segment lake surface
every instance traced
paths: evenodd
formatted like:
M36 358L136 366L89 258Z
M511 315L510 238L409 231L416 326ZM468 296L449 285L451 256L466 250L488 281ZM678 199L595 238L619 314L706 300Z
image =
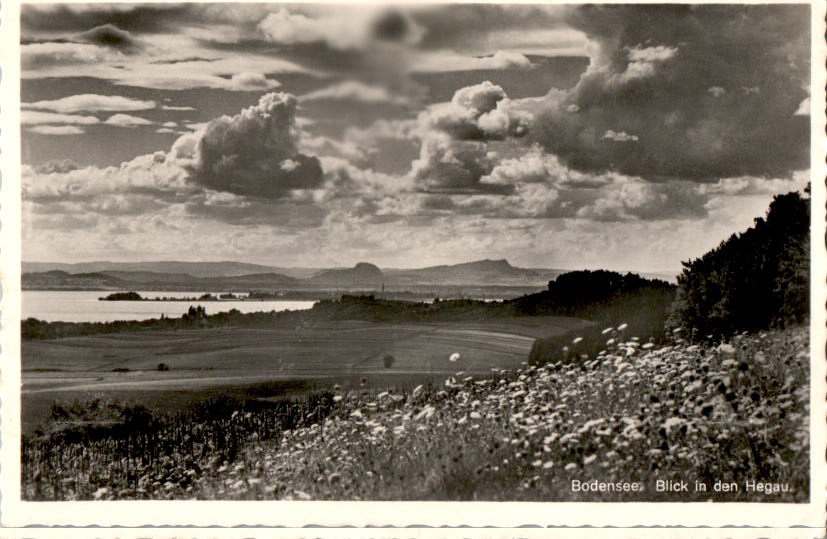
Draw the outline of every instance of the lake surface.
M278 300L254 301L216 301L200 302L188 300L174 301L99 301L99 297L105 297L115 291L22 291L22 320L31 317L44 321L87 322L108 322L118 320L144 320L154 318L160 318L161 314L167 317L177 318L187 311L191 305L203 305L208 315L235 309L244 313L310 309L314 305L314 301L282 301ZM189 298L202 296L203 292L136 291L143 297L160 297Z

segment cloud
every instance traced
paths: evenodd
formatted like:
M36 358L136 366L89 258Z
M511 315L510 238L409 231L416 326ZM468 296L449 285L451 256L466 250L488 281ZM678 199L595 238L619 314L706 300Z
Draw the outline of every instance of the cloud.
M80 94L53 100L45 100L21 104L22 109L45 110L61 113L95 112L104 111L120 111L124 112L148 110L156 108L155 100L140 100L114 95Z
M84 133L83 129L73 125L53 126L55 125L38 125L27 129L28 132L31 132L46 135L75 135Z
M482 144L474 142L456 142L445 136L432 136L423 141L418 159L413 162L410 174L418 188L426 192L435 193L466 193L487 191L504 192L501 185L483 185L480 178L491 172L492 165Z
M618 142L623 142L638 141L639 137L636 135L629 134L624 131L616 132L610 129L604 133L602 140L610 140Z
M163 110L172 111L195 111L196 109L192 107L188 106L179 106L167 105L163 105L162 108Z
M811 102L810 97L805 97L807 98L803 99L794 113L794 115L806 116L810 115L811 106Z
M528 131L532 119L529 113L516 107L506 94L502 87L487 81L457 90L450 102L431 106L419 115L418 120L421 129L439 131L443 132L458 140L493 139L502 139L509 136L524 136Z
M190 181L210 189L248 196L275 199L286 197L292 190L318 187L322 181L322 170L318 158L300 153L297 146L298 133L295 127L296 98L289 94L271 93L262 97L257 105L249 107L234 116L224 116L210 122L201 131L196 132L197 142L194 148L192 161L185 166L191 172Z
M77 40L101 46L115 49L124 54L134 54L140 51L143 47L139 41L134 38L130 32L122 30L114 25L110 24L104 24L82 33L77 36Z
M713 97L718 98L724 95L726 92L724 88L719 86L712 86L707 89L707 90Z
M102 63L113 58L112 52L94 45L62 42L48 42L44 43L21 44L21 63L24 70L33 71L40 70L54 66L61 68L78 64L91 64Z
M258 24L258 30L271 42L284 45L323 43L332 48L342 50L367 48L375 41L410 43L418 41L422 31L405 12L395 9L378 9L363 5L358 9L326 6L324 10L309 14L292 12L285 8L268 15Z
M51 160L36 166L34 169L39 173L49 174L54 173L65 173L82 168L76 162L70 159L59 159L57 160Z
M409 104L409 100L405 97L391 94L387 88L367 84L357 81L347 80L339 83L312 91L300 97L301 102L323 100L346 101L355 101L367 103L386 103L394 105L404 106Z
M472 56L462 55L455 52L443 50L419 55L412 67L413 72L433 73L440 72L486 70L526 69L532 66L531 61L524 55L518 52L506 51L496 51L493 55L483 56Z
M63 114L48 112L44 112L24 110L21 115L21 125L28 125L58 124L79 125L92 125L100 123L97 117L91 116Z
M251 91L266 90L278 87L281 85L278 81L269 79L264 75L260 73L238 73L231 76L227 89L239 91Z
M749 175L783 176L806 166L809 159L809 124L806 118L794 114L807 92L801 88L809 78L809 7L792 5L738 6L734 5L618 6L580 6L568 12L568 22L588 35L595 44L591 64L576 86L569 91L552 90L543 100L523 103L535 116L530 138L574 168L597 172L612 170L657 181L676 179L714 181L722 177ZM635 144L606 144L603 136L609 131L642 134ZM761 88L759 93L711 91L707 81L715 81L717 88ZM574 104L578 112L568 112Z
M130 115L118 113L109 117L104 123L106 125L121 127L135 127L140 126L153 125L153 122L146 119Z

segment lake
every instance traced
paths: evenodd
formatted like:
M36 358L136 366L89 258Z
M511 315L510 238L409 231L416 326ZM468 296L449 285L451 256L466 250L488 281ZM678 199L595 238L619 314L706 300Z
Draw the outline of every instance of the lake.
M202 302L186 301L99 301L98 298L104 297L115 291L22 291L22 320L31 317L44 321L87 322L108 322L118 320L140 320L159 318L162 314L167 317L177 318L187 311L191 305L203 305L208 315L235 309L244 313L310 309L314 305L314 301L284 301L280 300L248 301L229 300ZM184 298L201 296L204 292L136 291L143 297L163 297Z

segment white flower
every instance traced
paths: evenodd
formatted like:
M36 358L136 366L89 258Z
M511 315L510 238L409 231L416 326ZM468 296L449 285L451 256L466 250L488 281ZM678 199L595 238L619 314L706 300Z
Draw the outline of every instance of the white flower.
M628 325L627 323L623 323L617 327L618 332L619 331L624 331L626 328L627 330Z
M583 339L583 338L578 336L574 340L573 338L572 344L576 345L576 344L580 343Z
M449 358L449 361L454 362L458 361L460 358L460 354L456 352L452 354L451 354Z

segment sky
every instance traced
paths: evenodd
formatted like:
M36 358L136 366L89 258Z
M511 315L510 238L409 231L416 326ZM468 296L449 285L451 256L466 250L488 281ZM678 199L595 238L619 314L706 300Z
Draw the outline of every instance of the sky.
M283 266L348 266L364 260L385 267L414 267L503 258L520 267L671 271L753 224L776 194L803 189L809 181L810 9L808 5L477 5L371 6L263 4L32 4L21 10L23 261L233 260Z

